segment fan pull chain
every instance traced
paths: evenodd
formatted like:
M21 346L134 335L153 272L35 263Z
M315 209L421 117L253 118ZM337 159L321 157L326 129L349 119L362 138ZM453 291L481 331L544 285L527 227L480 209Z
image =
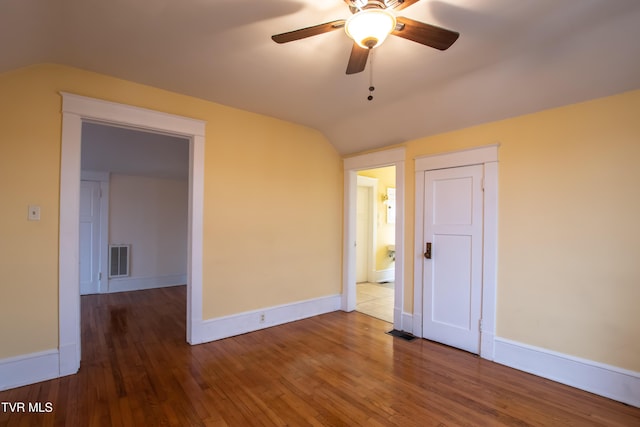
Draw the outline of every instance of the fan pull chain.
M374 51L372 48L369 57L369 69L370 73L369 80L369 96L366 98L370 101L373 100L373 92L375 88L373 84L373 61Z

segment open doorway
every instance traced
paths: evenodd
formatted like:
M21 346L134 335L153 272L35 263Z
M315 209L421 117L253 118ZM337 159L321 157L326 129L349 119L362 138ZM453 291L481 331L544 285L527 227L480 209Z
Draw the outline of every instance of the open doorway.
M349 157L344 160L345 177L344 184L345 205L344 214L345 228L343 254L344 252L342 309L348 312L356 310L356 249L357 245L356 240L357 181L358 171L393 166L395 167L396 200L395 209L395 257L393 275L394 288L393 293L393 325L394 329L410 332L413 330L413 319L411 315L403 311L404 299L404 215L405 151L403 147L391 149Z
M146 132L139 130L87 122L82 124L81 149L80 225L80 295L140 290L187 284L189 140L182 137Z
M393 324L394 305L395 253L396 169L394 165L378 168L361 170L357 172L356 231L356 310Z
M204 165L205 122L190 118L62 92L62 147L61 151L59 249L59 329L58 372L59 376L74 374L79 370L81 357L79 262L79 220L81 132L83 122L110 124L115 126L142 129L161 134L178 135L189 139L189 215L188 222L186 338L190 344L203 343L202 298L202 276Z

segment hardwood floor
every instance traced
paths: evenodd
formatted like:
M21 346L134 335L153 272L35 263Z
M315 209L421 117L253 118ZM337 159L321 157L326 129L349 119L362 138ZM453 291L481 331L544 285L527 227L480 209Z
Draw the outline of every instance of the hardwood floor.
M83 360L79 374L0 393L0 402L52 403L51 413L12 413L0 410L0 426L202 426L304 426L387 426L486 426L503 425L526 426L640 426L640 409L632 407L486 361L467 353L424 340L406 341L384 333L391 328L390 324L360 313L336 312L198 346L189 346L185 341L185 286L108 295L82 296L82 326Z

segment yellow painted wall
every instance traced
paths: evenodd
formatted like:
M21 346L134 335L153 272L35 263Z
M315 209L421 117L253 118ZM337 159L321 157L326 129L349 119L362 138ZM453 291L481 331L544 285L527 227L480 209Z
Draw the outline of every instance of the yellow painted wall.
M56 348L58 344L58 307L58 257L59 170L60 158L60 100L50 96L43 96L49 83L43 78L28 78L23 71L0 75L0 326L0 358ZM27 221L28 204L40 205L41 209L41 220L36 222Z
M190 117L206 121L205 172L203 314L205 319L302 300L336 294L341 291L342 190L342 160L322 134L309 128L190 97L69 67L45 64L0 74L0 273L0 325L0 359L58 347L58 227L61 126L61 91L113 101ZM42 221L27 222L28 204L39 204L42 209Z
M636 371L640 368L640 213L640 90L623 94L407 142L407 160L406 251L413 252L414 178L414 157L490 144L499 143L499 232L497 315L497 335L512 340ZM412 257L408 255L405 276L407 283L405 309L412 312L413 270Z
M204 317L209 318L340 292L342 165L339 156L322 135L308 128L154 88L62 66L42 65L0 74L0 296L0 358L46 350L57 347L58 232L61 90L206 120L207 141L205 158ZM640 372L640 262L640 190L640 119L640 90L601 99L407 142L406 183L406 251L413 251L414 157L499 142L499 247L497 333L501 337ZM412 257L407 255L405 311L412 312ZM27 205L36 203L42 207L42 221L27 222Z
M378 179L377 193L375 196L375 201L377 205L376 232L377 230L375 251L376 263L375 269L379 271L394 268L395 264L394 260L388 256L388 245L395 244L395 224L391 224L387 223L387 208L382 197L387 195L387 188L396 188L395 177L395 166L384 167L358 171L358 175Z
M206 179L205 228L204 275L209 279L204 297L204 317L209 318L323 296L341 293L342 237L342 161L334 149L321 134L302 127L255 115L250 126L237 112L213 138L228 142L216 144L215 151L207 151L207 170Z

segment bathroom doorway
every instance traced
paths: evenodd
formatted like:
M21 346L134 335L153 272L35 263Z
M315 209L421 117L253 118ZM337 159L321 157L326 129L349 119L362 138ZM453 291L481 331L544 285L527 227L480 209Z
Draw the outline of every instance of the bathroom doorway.
M392 166L382 167L357 171L356 232L356 311L393 323L394 308L395 246L395 213L396 167Z

